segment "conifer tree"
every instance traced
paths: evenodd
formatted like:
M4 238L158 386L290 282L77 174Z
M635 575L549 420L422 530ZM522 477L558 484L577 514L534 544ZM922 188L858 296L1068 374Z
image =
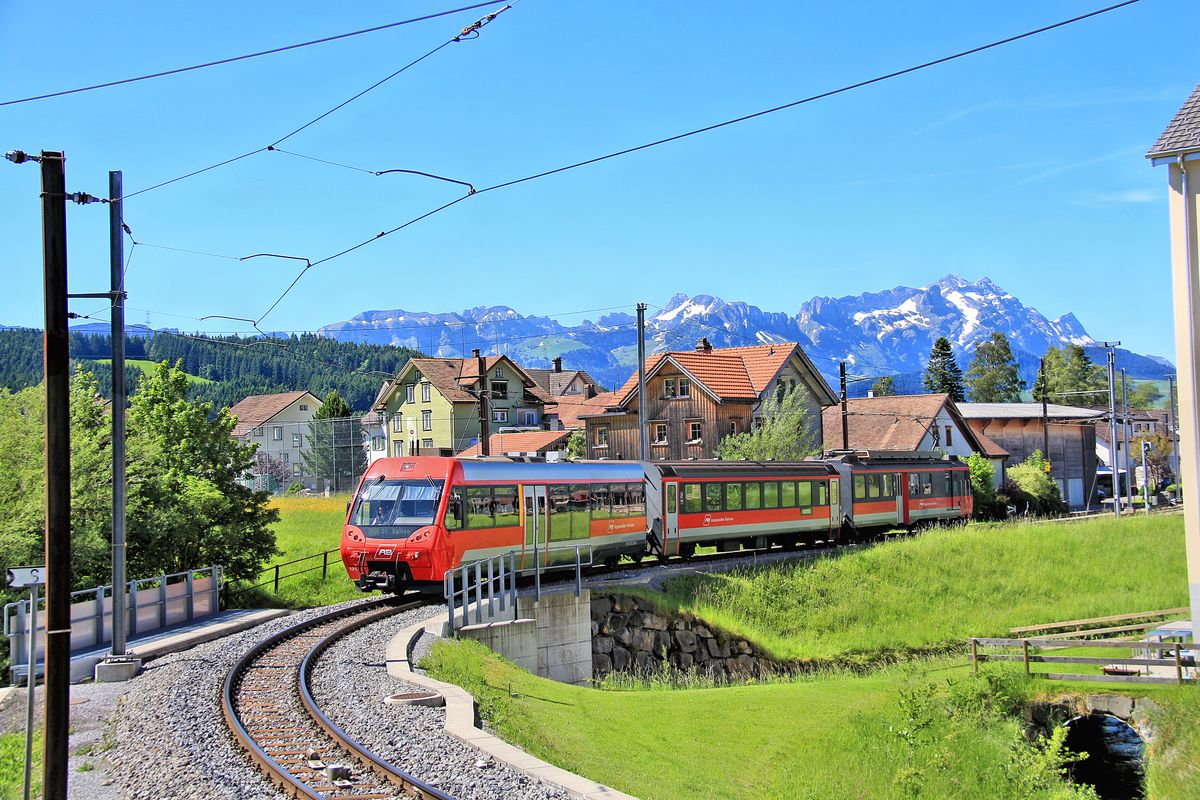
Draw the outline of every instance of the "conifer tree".
M957 364L949 340L945 337L939 337L933 345L923 379L924 388L930 393L945 393L950 395L950 399L956 402L963 402L965 395L962 372Z
M892 376L883 376L874 381L871 388L872 396L876 397L893 396L897 394Z
M1011 403L1020 402L1020 393L1027 385L1019 377L1017 364L1006 336L1001 332L993 332L989 340L978 345L974 358L965 376L965 380L973 402Z

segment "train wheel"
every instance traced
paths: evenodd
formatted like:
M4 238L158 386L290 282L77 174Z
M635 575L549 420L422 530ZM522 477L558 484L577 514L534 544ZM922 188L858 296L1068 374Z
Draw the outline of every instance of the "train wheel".
M695 555L697 547L695 543L685 543L680 545L679 550L679 554L682 559L686 561L691 559Z
M619 560L619 556L613 555L603 558L603 563L605 567L611 570L615 570L617 568Z
M638 552L640 553L633 554L629 556L630 560L635 564L640 564L644 557L644 553Z

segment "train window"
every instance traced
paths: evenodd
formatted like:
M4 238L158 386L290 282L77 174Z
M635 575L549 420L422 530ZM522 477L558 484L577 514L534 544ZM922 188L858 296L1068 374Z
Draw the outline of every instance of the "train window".
M738 483L731 483L725 485L726 503L726 509L733 511L742 510L742 484Z
M912 497L920 496L921 492L921 479L919 473L909 473L909 495Z
M722 510L722 484L718 483L708 483L704 485L704 511L709 512Z
M865 476L861 475L853 475L854 495L854 499L863 499L866 497L865 484Z
M569 496L569 486L561 485L550 485L547 490L549 517L549 524L548 541L559 541L571 538L571 519L568 512Z
M589 501L592 519L606 519L612 517L609 486L602 484L592 485L590 490Z
M518 490L516 485L499 485L492 487L492 507L494 524L498 527L516 527L521 525L518 502Z
M454 488L448 501L444 517L444 525L447 530L461 530L465 525L465 506L464 493L462 488Z
M702 512L701 489L700 484L690 483L683 485L684 500L683 504L685 512Z
M781 507L790 508L796 507L796 483L792 481L786 481L781 483Z
M933 493L933 477L932 473L923 473L921 476L922 485L921 490L922 495L927 496L931 496Z
M666 498L667 496L666 507L667 513L677 513L677 493L678 489L676 484L668 484L666 488Z
M946 472L944 476L945 480L946 494L952 494L956 492L951 491L956 488L952 482L952 472Z
M798 484L798 503L800 507L810 507L812 504L812 482L808 481L800 481Z
M822 481L816 482L815 503L817 505L824 506L829 504L829 499L828 495L829 489L829 483Z
M761 508L761 484L756 482L745 484L745 509L750 510Z
M895 475L892 473L887 473L882 476L882 492L885 497L895 497L896 493L896 488Z
M630 498L629 515L634 517L641 516L645 516L646 512L645 497L645 487L643 483L629 484L629 494Z
M773 509L779 507L779 492L778 490L779 484L775 482L767 482L763 484L763 495L762 499L763 507Z
M494 517L492 507L491 487L468 487L466 504L468 528L485 528L494 527Z
M868 497L873 498L879 498L881 489L881 475L872 475L868 477L867 488Z

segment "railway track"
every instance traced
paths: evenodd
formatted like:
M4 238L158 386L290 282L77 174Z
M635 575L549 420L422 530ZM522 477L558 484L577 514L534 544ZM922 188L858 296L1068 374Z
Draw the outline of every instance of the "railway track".
M318 708L309 689L311 670L323 651L337 639L366 625L425 604L427 600L399 604L390 598L322 615L282 631L256 645L236 663L225 678L221 705L227 725L252 759L283 792L297 798L326 798L342 800L382 800L386 798L419 798L423 800L454 800L450 796L393 766L352 739Z

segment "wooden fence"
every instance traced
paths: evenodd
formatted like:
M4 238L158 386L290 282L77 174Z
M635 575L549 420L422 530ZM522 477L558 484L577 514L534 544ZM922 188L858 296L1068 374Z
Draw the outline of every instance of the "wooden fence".
M1021 662L1028 675L1053 680L1069 680L1120 683L1151 683L1180 684L1196 682L1196 660L1194 655L1185 656L1183 652L1189 643L1165 641L1099 640L1039 637L1035 638L971 638L969 642L972 671L977 673L979 663L988 661ZM1130 649L1135 651L1145 651L1147 657L1110 657L1049 655L1031 652L1030 648L1060 648ZM1101 674L1033 672L1030 666L1035 663L1096 665L1112 669ZM1162 667L1173 668L1174 676L1164 675L1140 674L1143 668ZM988 647L1019 648L1021 653L984 653L979 650Z

